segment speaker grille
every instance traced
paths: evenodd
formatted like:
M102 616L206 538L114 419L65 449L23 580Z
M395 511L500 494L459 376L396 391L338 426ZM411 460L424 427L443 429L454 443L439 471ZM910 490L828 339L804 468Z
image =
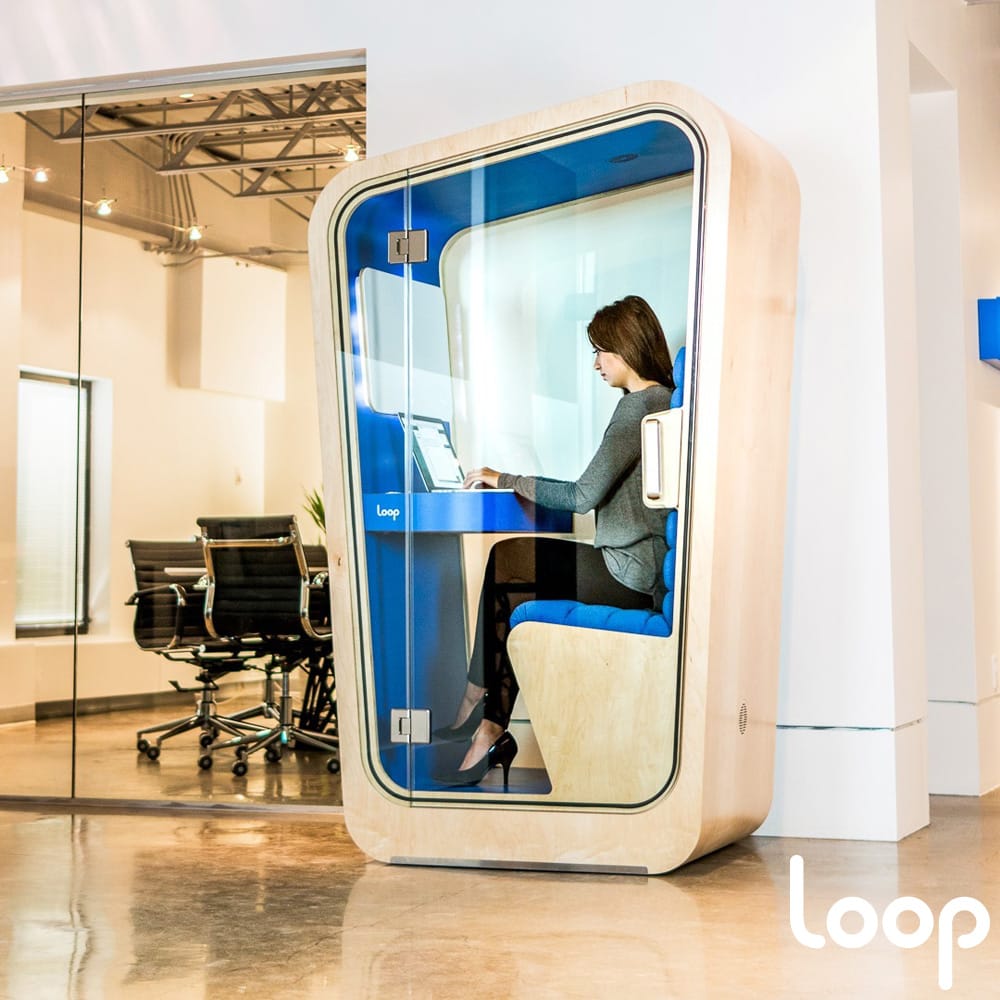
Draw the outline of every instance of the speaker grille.
M742 736L746 733L748 721L748 711L746 703L741 703L738 715L738 721L739 731Z

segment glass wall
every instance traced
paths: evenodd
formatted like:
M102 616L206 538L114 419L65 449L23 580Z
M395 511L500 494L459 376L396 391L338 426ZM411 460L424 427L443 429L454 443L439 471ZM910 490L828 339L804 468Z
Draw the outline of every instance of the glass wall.
M315 574L325 569L322 523L310 515L309 495L322 490L305 234L312 201L335 170L364 150L364 69L346 64L327 78L313 74L74 99L66 105L0 114L0 301L6 334L1 340L4 377L0 506L5 542L0 547L0 659L6 680L0 699L0 745L13 765L0 778L0 796L305 805L339 805L339 780L322 752L285 753L280 763L255 756L245 775L234 775L232 749L206 755L201 724L163 740L168 724L207 710L233 716L270 704L251 726L269 727L278 695L266 692L263 657L201 683L197 658L140 634L136 550L147 541L176 544L164 585L201 609L204 571L185 562L189 546L200 552L197 518L220 515L294 514ZM308 671L294 670L291 684L296 723L308 692L313 722L328 726L331 689L307 692ZM282 163L308 152L285 135L252 131L271 112L313 147L308 165Z

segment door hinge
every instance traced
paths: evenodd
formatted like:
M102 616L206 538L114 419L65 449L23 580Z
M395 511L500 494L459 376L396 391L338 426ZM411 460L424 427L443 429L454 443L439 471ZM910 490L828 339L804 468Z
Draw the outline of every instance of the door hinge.
M428 230L413 230L392 231L388 233L388 260L389 264L406 263L422 263L428 261Z
M430 709L392 709L390 713L390 741L394 743L426 744L431 742Z

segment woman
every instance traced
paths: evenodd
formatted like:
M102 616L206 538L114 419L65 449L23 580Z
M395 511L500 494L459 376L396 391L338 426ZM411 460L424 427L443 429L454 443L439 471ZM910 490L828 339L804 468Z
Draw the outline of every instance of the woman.
M641 486L641 420L645 415L669 408L673 384L671 359L660 323L646 301L632 294L597 311L586 330L595 354L594 367L608 385L623 391L598 450L579 479L574 482L508 474L482 467L467 474L464 487L512 488L516 493L545 507L579 513L595 510L596 527L594 545L565 540L526 536L504 540L493 547L486 568L479 607L478 627L465 693L452 726L435 731L435 738L449 740L473 738L459 769L437 778L447 784L475 784L495 765L503 767L505 784L517 747L512 735L506 731L519 688L505 647L513 593L517 603L532 599L565 599L624 608L656 609L664 597L661 568L666 551L664 536L666 512L644 507Z

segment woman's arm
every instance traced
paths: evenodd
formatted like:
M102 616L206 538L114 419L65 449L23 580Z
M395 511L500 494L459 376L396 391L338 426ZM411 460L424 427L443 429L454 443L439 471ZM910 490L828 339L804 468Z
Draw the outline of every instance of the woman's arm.
M633 469L641 454L640 422L645 410L637 400L625 395L619 403L606 430L600 446L581 476L575 481L564 481L541 477L512 475L488 469L475 470L465 481L481 482L502 488L512 488L519 494L546 507L582 514L594 509Z
M468 489L475 488L482 485L492 488L498 488L498 479L501 474L495 470L485 467L473 470L466 474L462 488Z

